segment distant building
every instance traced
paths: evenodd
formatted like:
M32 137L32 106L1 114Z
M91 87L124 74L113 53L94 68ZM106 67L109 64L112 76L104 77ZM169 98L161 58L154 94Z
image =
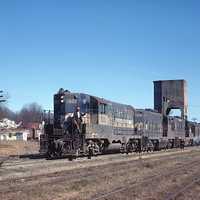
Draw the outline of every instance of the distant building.
M25 130L11 130L7 129L9 130L0 130L0 141L4 140L9 141L19 140L23 141L27 141L29 133L29 131Z
M42 133L42 125L39 123L25 123L27 124L22 123L16 124L15 122L8 119L4 119L0 121L0 140L5 140L10 141L17 140L21 140L25 141L30 140L39 140Z
M29 131L28 138L28 140L39 140L40 138L41 133L42 135L42 125L40 123L36 123L30 122L32 123L23 123L22 126L23 128Z

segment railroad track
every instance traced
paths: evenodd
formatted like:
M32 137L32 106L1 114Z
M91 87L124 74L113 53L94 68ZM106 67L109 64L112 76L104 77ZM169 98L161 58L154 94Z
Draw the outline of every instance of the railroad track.
M137 155L128 155L128 156L120 154L120 158L116 155L111 157L107 155L103 157L96 158L91 160L85 160L81 159L76 161L77 162L72 162L64 160L47 161L45 160L37 160L33 162L28 160L29 161L23 161L15 165L11 162L10 164L3 165L0 169L0 173L4 174L5 171L5 173L9 172L8 175L2 176L0 181L12 179L10 180L14 180L12 181L23 178L36 177L42 175L42 174L47 175L51 173L52 174L59 172L66 171L67 169L71 170L75 169L88 167L93 166L93 167L97 166L97 163L102 166L102 165L109 164L113 162L119 163L120 162L128 162L139 159L137 158L151 159L156 157L158 156L163 158L161 159L165 159L166 155L169 159L169 155L171 158L175 157L179 154L186 154L192 152L190 151L182 151L178 150L180 151L174 151L163 153L158 152L160 153L143 154L141 157ZM41 169L41 167L44 168L48 167L51 171L41 170L44 172L38 172L37 169ZM198 153L198 149L194 150ZM26 172L26 174L24 173L20 173L22 172ZM19 174L15 174L18 173L19 171ZM58 170L56 168L57 166Z
M82 167L87 165L87 167L94 166L99 162L100 165L104 165L106 163L128 161L137 160L137 159L142 157L146 159L150 159L159 156L164 156L162 157L169 156L175 156L178 154L184 154L192 152L190 151L179 151L181 150L177 151L166 152L166 154L158 152L149 154L145 154L141 155L141 157L135 154L126 156L127 155L123 155L117 156L118 155L113 156L113 154L111 157L107 155L103 157L96 158L91 160L85 160L81 159L74 162L63 160L59 160L49 161L43 160L29 161L31 160L19 162L15 164L16 163L7 163L0 168L0 172L6 171L4 172L10 172L7 176L1 177L1 181L6 180L4 179L9 179L9 174L13 174L14 174L14 177L10 175L10 179L14 180L18 177L20 178L24 177L35 176L43 174L47 175L51 173L58 172L66 171L67 167L72 169L72 168L76 169L80 166ZM41 172L38 173L36 169L40 169L42 168L40 167L45 168L47 167L51 169L51 171L47 171ZM20 173L25 171L27 175L23 174ZM60 169L56 170L53 169L57 167ZM18 176L16 173L17 171L19 174ZM197 148L196 151L198 152Z
M39 161L43 160L44 156L43 156L39 154L35 155L37 154L29 154L31 155L16 156L18 155L14 156L0 157L0 162L2 159L3 163L1 163L5 166L9 167L10 166L17 166L23 164L33 164L39 160Z
M132 182L125 184L123 184L127 186L120 186L115 188L110 191L103 193L96 194L96 195L89 199L90 200L100 200L107 199L107 198L130 189L134 189L134 187L138 187L140 185L147 183L152 182L163 177L174 175L175 175L182 170L187 169L192 166L192 167L200 165L200 160L196 160L194 161L189 163L184 165L184 166L177 167L173 170L169 172L165 173L156 173L142 180L136 180ZM165 200L173 200L181 193L193 186L195 183L200 182L200 177L199 179L195 178L190 184L186 185L174 193L167 196Z
M177 189L172 193L167 194L165 198L162 199L165 200L176 200L180 195L184 195L185 191L186 192L194 186L195 184L200 183L200 178L198 178L200 175L198 172L197 174L193 175L192 180L188 181L182 186Z
M50 160L46 160L45 158L41 158L41 156L35 156L35 153L34 155L24 156L16 156L2 157L2 166L10 168L8 167L11 167L12 168L16 166L37 164L41 162L46 163L57 163L64 162L62 161L68 162L68 160L66 158ZM129 155L135 157L139 156L154 155L169 152L173 153L174 152L187 152L187 150L197 149L195 148L197 147L187 147L185 151L183 151L179 149L175 149L163 150L156 152L151 152L145 153L147 152L142 152L141 154L137 153L130 153ZM89 160L86 158L78 158L77 161L85 161L90 162L90 161L103 159L108 157L116 159L114 158L117 156L124 157L124 155L119 153L115 154L100 155L97 157L93 157L93 159ZM70 163L73 161L69 161L69 163ZM1 163L1 159L0 157L0 161ZM34 156L34 158L31 157Z
M65 182L67 180L69 180L74 179L72 180L80 179L88 178L96 175L96 172L94 171L90 171L85 174L85 170L83 169L84 170L80 172L76 170L75 170L73 174L70 174L66 173L66 171L63 172L46 174L33 176L27 177L23 177L7 180L0 181L0 185L5 185L11 183L12 187L11 190L8 186L7 189L0 189L0 193L2 193L17 192L19 189L19 185L22 191L27 189L25 187L31 184L32 185L35 180L42 180L40 183L47 185L50 184L55 183L53 184ZM134 159L133 162L129 163L131 161L127 161L123 163L128 163L129 168L136 166L140 166L141 164L140 160L137 160L140 162L136 162ZM166 157L170 160L171 158L172 160L177 156L173 154L174 155L168 155L168 157ZM153 174L152 176L148 177L148 181L149 180L155 177L158 174ZM188 159L184 162L190 162L192 158L186 158ZM120 169L120 171L115 172L118 173L121 171L124 172L124 169ZM165 157L160 158L163 159L165 159ZM118 188L114 190L118 190L120 188ZM121 191L122 188L121 187L119 191ZM134 168L132 171L133 171L134 174ZM179 158L180 160L183 158ZM132 173L131 170L130 173ZM194 156L193 159L195 158ZM190 165L192 164L191 162ZM103 165L102 168L104 167Z

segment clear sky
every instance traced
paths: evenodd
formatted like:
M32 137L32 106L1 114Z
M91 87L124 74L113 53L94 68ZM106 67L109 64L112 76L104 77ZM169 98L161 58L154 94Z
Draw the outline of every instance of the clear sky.
M200 1L191 0L85 0L0 0L0 88L9 92L10 98L8 105L15 110L19 110L25 103L36 102L42 105L45 109L52 108L52 95L61 87L73 91L84 92L119 102L130 104L138 108L149 107L153 108L153 80L164 79L184 79L188 80L190 118L195 117L200 120L200 33Z

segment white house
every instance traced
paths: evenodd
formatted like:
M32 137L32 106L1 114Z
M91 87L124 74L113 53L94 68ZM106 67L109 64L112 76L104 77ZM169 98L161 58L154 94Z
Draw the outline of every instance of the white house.
M1 142L3 140L9 141L20 140L27 141L28 136L29 132L28 130L0 130L0 138Z

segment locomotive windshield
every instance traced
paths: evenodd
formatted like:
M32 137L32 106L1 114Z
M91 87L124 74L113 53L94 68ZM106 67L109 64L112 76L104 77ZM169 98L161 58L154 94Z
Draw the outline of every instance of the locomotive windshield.
M87 113L89 112L89 108L90 100L89 96L84 94L71 94L70 96L68 95L66 96L65 103L65 113L73 113L75 110L77 106L79 106L82 113Z

